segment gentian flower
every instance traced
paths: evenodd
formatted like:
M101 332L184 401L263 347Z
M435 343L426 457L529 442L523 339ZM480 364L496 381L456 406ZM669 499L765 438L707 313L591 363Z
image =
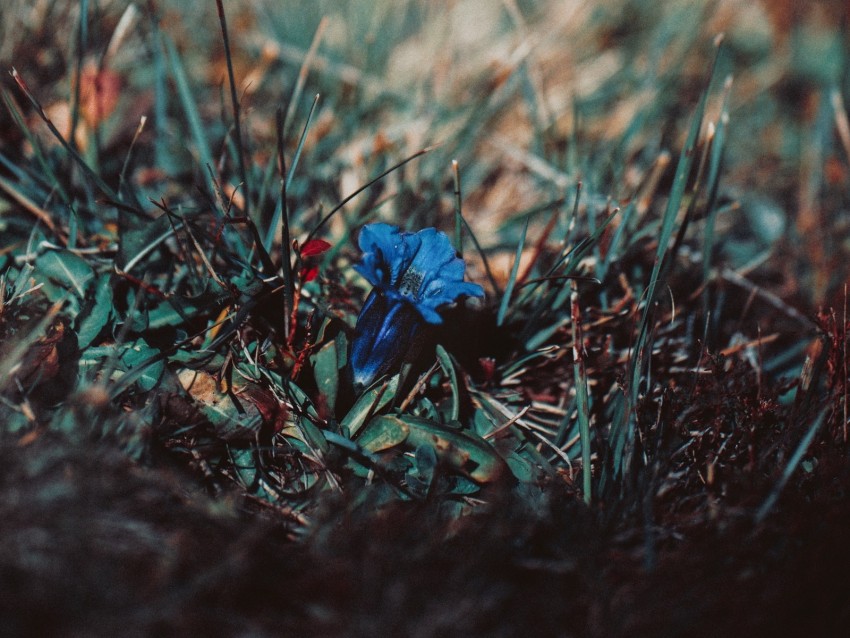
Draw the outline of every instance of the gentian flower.
M351 346L350 365L355 389L362 390L377 378L398 368L409 353L416 350L426 324L440 324L444 321L438 310L464 296L483 296L484 292L480 285L464 281L465 262L458 257L447 236L433 228L427 228L416 233L404 232L389 224L377 223L363 227L358 243L363 253L362 261L353 267L374 286L358 317Z

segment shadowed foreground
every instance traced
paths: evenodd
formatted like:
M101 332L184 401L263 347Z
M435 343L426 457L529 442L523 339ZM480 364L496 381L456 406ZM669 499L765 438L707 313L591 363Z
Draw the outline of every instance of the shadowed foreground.
M840 585L850 567L850 550L844 532L850 524L850 497L844 490L808 504L799 495L790 502L794 513L776 516L756 528L745 518L726 517L723 528L707 525L685 538L669 538L658 544L654 567L647 570L644 531L638 528L614 536L574 499L529 492L524 499L495 496L492 505L456 522L439 515L439 503L394 506L372 515L369 502L337 508L304 543L290 541L286 530L261 513L236 513L235 504L182 493L169 470L142 469L107 447L73 444L50 434L17 443L7 439L1 449L0 517L1 618L3 635L410 635L568 635L839 635L850 619L846 589Z

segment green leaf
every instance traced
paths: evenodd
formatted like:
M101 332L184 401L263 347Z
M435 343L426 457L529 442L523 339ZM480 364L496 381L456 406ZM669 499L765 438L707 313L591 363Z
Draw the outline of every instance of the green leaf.
M444 373L449 379L452 391L452 399L450 417L450 421L457 421L459 417L460 404L457 374L450 356L443 346L439 344L436 347L436 354L441 367Z
M81 299L85 297L87 287L95 275L94 270L83 258L69 251L58 250L56 251L49 251L38 257L36 261L36 266L39 271L52 282L74 293Z
M326 344L314 355L310 358L313 364L316 383L320 393L325 399L330 410L333 411L336 402L339 383L339 369L338 365L339 359L336 342L333 339Z
M379 411L393 400L397 391L399 383L399 375L395 375L388 380L374 385L362 395L358 399L355 404L342 420L340 424L352 439L371 416Z
M392 448L406 441L410 430L407 424L396 416L379 416L371 419L364 428L358 440L358 444L363 448L373 452L377 452Z
M407 443L414 448L429 445L433 447L439 459L449 467L479 483L494 482L508 470L506 463L491 445L481 438L460 430L450 430L431 421L410 415L406 415L400 418L409 428Z
M77 335L79 349L83 350L91 344L113 315L113 292L110 275L104 274L99 277L96 282L93 300L84 307L77 319Z
M198 162L205 177L211 180L206 169L214 167L213 157L197 103L193 95L185 68L173 40L167 36L163 34L162 39L171 69L176 88L176 92L179 99L190 130L190 134L198 156ZM210 188L214 191L214 185L210 183Z
M119 248L115 263L123 270L130 272L149 254L174 234L174 230L166 214L152 220L148 219L141 220L131 215L125 215L119 218L120 225Z
M165 370L165 364L159 356L160 351L147 345L142 339L128 345L120 356L120 360L123 369L127 371L127 379L122 381L134 380L145 391L152 390L159 382Z
M505 459L512 473L518 480L526 483L535 481L538 477L538 473L530 462L516 452L511 452Z
M228 449L233 465L235 472L246 488L250 490L255 489L258 482L259 474L256 467L253 451L249 448L241 448L229 447Z

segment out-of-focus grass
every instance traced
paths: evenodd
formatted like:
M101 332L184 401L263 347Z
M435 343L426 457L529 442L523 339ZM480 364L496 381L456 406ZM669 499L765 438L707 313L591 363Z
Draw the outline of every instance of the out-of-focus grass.
M652 606L605 615L612 589L641 600L640 570L663 570L688 551L729 552L729 578L748 573L759 560L730 550L725 528L752 535L764 557L780 552L775 536L830 504L831 487L847 478L846 220L850 134L847 123L847 45L839 3L667 2L273 2L225 4L230 48L226 50L214 3L7 3L1 10L0 63L5 70L0 125L0 369L3 373L2 446L27 448L16 469L40 509L64 483L38 466L54 456L92 481L97 469L78 455L90 446L107 476L167 470L188 503L173 504L188 529L217 508L251 514L245 522L220 523L251 540L258 520L269 520L319 557L368 546L364 529L392 537L389 561L421 570L424 556L441 557L441 540L456 538L457 548L483 537L506 556L510 569L540 571L540 591L580 581L572 611L584 632L610 635L653 626ZM379 219L413 230L434 225L452 235L488 298L453 310L420 357L357 398L346 384L345 365L351 331L366 285L351 269L359 227ZM331 599L317 593L310 611L279 626L346 633ZM161 566L199 610L219 571L183 576ZM132 485L126 523L134 528L163 486L155 480ZM276 618L235 596L223 600L236 625L252 617L267 632ZM388 533L392 519L436 529L419 553L408 535ZM39 590L46 571L26 568L34 549L3 558ZM270 559L301 578L317 564L291 562L286 550ZM467 631L488 632L483 594ZM385 627L361 609L353 633ZM253 563L237 573L241 584L269 576ZM175 540L175 552L197 568L198 555ZM220 573L231 571L239 548L227 547ZM4 506L25 521L26 505L11 499ZM767 605L781 606L787 592L772 587ZM458 614L427 613L436 634L441 621ZM788 549L790 563L804 565L805 555ZM160 566L169 557L142 549ZM765 558L765 580L779 568ZM155 524L150 534L180 534ZM617 567L634 577L623 587ZM494 582L512 580L496 568Z

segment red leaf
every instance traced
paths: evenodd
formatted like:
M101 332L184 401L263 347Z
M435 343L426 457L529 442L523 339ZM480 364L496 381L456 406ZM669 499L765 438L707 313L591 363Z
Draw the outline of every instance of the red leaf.
M313 266L308 268L302 268L300 275L303 282L305 283L314 280L318 276L319 270L318 266Z
M330 243L324 240L318 239L313 239L305 243L303 247L301 247L300 252L302 257L309 257L321 255L333 246Z

